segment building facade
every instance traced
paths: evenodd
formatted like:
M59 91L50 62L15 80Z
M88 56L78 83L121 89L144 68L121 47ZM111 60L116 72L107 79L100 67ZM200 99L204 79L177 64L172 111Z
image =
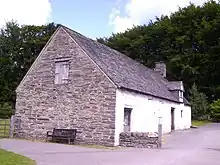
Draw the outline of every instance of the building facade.
M97 42L87 38L72 30L61 25L53 35L43 49L19 85L16 90L16 109L15 118L19 120L19 124L15 129L15 136L21 138L45 140L46 132L50 131L54 128L77 128L81 133L77 134L76 143L93 144L99 144L108 146L119 145L119 134L122 132L156 132L159 118L163 124L163 132L168 132L172 130L189 128L191 125L191 109L188 103L182 95L184 91L183 87L180 82L168 82L165 78L165 65L161 63L156 64L155 71L147 68L126 56Z

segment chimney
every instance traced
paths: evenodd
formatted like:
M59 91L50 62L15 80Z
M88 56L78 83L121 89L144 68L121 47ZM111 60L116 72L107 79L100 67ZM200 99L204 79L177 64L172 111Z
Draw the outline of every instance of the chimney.
M160 62L155 62L155 66L154 70L158 72L164 77L166 77L166 66L164 62L162 61L158 61Z

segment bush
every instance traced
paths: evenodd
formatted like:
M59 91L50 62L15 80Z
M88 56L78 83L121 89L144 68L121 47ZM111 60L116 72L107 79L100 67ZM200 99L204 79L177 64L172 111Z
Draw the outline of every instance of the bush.
M211 112L210 110L210 116L212 120L212 121L216 122L220 122L220 99L219 99L215 101L210 105Z
M12 105L10 103L6 102L0 102L0 118L10 118L10 117L12 114Z

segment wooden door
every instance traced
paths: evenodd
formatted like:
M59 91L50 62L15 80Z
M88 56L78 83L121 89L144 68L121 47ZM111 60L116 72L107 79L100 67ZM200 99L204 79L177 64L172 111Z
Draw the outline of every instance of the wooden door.
M175 130L175 109L173 108L171 108L171 131Z
M131 113L132 109L130 108L124 108L124 132L130 132L131 118Z

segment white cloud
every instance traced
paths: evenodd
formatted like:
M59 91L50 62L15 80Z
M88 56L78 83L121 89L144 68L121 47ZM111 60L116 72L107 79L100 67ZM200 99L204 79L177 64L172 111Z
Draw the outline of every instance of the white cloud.
M117 32L122 32L126 30L128 28L132 28L133 24L137 25L139 23L135 20L132 20L131 18L127 16L123 17L120 16L120 10L115 8L114 8L111 13L109 17L109 20L110 24L114 25L114 31Z
M155 19L155 16L168 15L172 12L176 11L179 7L183 7L187 6L191 2L195 4L199 4L200 5L207 1L208 0L129 0L129 1L125 6L124 11L125 9L125 16L121 16L121 13L119 9L115 8L112 11L109 17L109 22L114 28L114 32L124 32L126 29L131 28L135 25L146 23L151 19Z
M50 1L48 0L0 0L0 26L4 25L6 23L5 22L13 20L17 21L19 24L38 25L44 24L48 22L50 18L51 10L52 12Z

